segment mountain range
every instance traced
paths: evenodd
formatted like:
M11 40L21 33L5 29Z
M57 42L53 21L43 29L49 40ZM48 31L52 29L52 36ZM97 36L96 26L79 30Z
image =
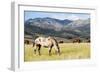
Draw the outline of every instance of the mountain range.
M56 37L69 39L72 38L79 37L84 39L86 38L90 38L90 18L89 18L85 20L80 19L76 20L72 21L74 20L69 20L67 19L63 20L47 17L43 18L39 18L29 19L24 22L24 31L25 35L31 35L35 37L40 35L45 36L52 36Z

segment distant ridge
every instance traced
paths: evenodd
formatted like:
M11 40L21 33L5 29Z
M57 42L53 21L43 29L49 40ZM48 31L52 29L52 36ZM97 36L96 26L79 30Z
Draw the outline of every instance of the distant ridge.
M43 18L41 18L27 19L29 20L25 21L24 26L24 31L26 36L27 34L30 35L35 35L33 36L41 35L50 36L48 35L62 38L64 38L68 39L69 37L73 38L76 37L80 37L85 39L86 38L90 38L90 19L89 18L85 20L80 19L78 20L72 21L67 19L63 20L56 19L54 18L47 17Z

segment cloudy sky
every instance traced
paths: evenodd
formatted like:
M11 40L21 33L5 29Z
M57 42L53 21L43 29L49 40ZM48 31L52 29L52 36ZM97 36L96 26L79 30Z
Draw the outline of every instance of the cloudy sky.
M47 17L54 18L62 20L66 19L73 20L83 19L87 19L90 18L90 14L82 13L66 13L68 12L64 13L58 12L60 13L54 12L43 12L29 11L24 11L24 16L25 14L24 18L25 16L25 20L27 20L31 18L31 19L38 18L43 18Z

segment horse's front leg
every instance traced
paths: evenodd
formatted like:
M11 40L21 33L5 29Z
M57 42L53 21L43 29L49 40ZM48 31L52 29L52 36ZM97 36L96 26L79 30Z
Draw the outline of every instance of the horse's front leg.
M49 47L49 56L51 56L51 52L53 45Z

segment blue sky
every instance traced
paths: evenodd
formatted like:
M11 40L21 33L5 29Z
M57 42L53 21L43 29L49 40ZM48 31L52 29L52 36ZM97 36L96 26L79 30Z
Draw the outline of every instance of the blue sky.
M24 16L25 14L24 18L25 16L25 20L37 18L43 18L47 17L54 18L62 20L67 19L72 20L85 19L90 18L90 14L82 13L69 13L65 12L67 13L61 12L57 13L59 12L46 12L32 11L24 11Z

